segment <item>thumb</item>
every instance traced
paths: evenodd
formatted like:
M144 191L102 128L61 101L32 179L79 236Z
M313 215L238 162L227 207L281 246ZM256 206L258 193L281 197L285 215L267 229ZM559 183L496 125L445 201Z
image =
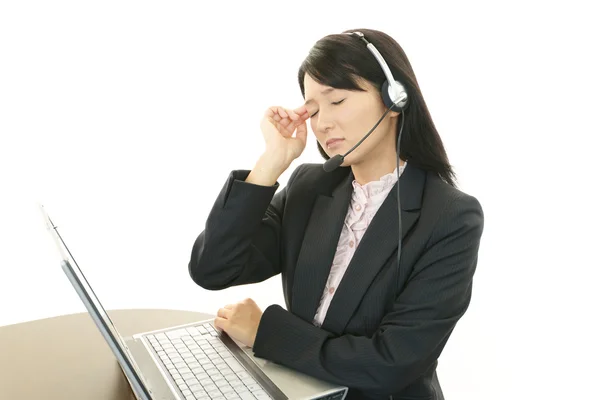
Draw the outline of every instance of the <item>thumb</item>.
M298 139L304 144L302 145L306 145L307 137L307 128L306 121L302 121L302 123L297 127L296 134L296 139Z

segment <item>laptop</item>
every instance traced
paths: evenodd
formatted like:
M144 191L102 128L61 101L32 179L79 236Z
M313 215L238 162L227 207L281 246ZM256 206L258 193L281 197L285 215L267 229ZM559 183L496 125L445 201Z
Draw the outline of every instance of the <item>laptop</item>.
M47 229L54 240L61 258L61 267L87 309L91 317L116 358L137 400L257 399L320 399L343 400L347 396L348 387L325 382L278 364L254 356L252 350L228 336L225 332L214 327L213 319L135 334L129 337L122 337L101 304L43 206L39 205Z

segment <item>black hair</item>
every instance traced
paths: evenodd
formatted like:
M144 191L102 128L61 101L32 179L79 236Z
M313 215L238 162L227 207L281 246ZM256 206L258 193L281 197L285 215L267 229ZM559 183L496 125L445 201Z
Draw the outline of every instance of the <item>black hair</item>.
M303 98L305 94L304 81L305 73L321 84L339 89L364 91L356 78L362 78L380 89L386 77L378 62L361 39L344 33L359 31L363 33L366 39L376 47L386 61L395 79L402 83L408 95L408 102L404 112L405 121L400 144L400 158L425 170L434 172L443 180L456 188L455 174L449 162L446 151L425 102L409 60L400 45L390 36L380 31L369 29L352 29L340 34L327 35L316 42L298 70L298 79ZM317 140L318 150L324 159L330 159ZM400 122L395 136L398 141Z

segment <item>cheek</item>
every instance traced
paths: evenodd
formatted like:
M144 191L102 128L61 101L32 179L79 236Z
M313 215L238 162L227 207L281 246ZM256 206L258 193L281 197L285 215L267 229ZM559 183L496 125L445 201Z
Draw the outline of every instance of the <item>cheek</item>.
M344 110L340 110L338 117L338 126L341 130L346 138L351 139L356 139L365 135L372 126L373 125L368 126L370 123L369 118L363 110L352 107Z

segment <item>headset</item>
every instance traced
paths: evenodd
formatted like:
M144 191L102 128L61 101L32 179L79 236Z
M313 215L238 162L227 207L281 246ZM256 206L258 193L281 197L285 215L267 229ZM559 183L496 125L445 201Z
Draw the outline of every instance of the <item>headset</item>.
M331 158L324 163L323 167L326 172L331 172L340 166L343 162L345 157L363 142L375 129L387 114L391 111L399 112L402 116L402 120L397 142L397 167L398 181L396 184L397 194L399 242L398 243L396 277L396 289L398 286L398 277L399 273L402 241L402 233L401 210L399 181L400 175L399 167L400 145L404 122L404 112L408 103L408 95L402 83L394 78L392 73L384 58L374 45L366 39L362 32L357 31L355 32L345 32L345 34L351 35L357 37L362 40L373 55L381 67L386 77L381 88L381 94L384 104L388 108L383 115L371 129L359 142L343 155L339 154Z

